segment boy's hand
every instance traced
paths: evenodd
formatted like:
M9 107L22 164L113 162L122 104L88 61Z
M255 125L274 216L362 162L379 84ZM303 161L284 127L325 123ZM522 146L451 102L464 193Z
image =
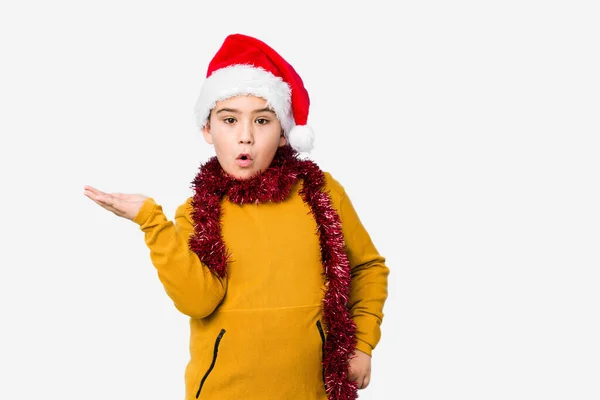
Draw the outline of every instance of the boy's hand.
M148 196L140 194L105 193L90 186L84 186L84 194L89 198L102 207L112 212L116 215L133 221Z
M349 364L349 379L352 381L356 381L358 385L358 389L365 389L368 385L370 381L371 365L371 356L359 350L355 350L354 354L351 357Z

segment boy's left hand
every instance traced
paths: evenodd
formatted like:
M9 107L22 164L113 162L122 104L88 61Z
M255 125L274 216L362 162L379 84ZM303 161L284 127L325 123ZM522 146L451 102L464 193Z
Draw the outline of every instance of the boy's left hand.
M365 389L368 385L370 381L371 365L371 356L359 350L355 350L354 354L351 356L349 364L349 379L352 381L356 381L359 389Z

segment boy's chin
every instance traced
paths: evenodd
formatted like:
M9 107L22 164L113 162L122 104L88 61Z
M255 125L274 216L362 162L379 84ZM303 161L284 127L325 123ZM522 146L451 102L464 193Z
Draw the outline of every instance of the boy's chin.
M252 170L248 169L243 169L241 170L229 171L225 171L229 174L228 175L237 180L247 180L259 174L261 171Z

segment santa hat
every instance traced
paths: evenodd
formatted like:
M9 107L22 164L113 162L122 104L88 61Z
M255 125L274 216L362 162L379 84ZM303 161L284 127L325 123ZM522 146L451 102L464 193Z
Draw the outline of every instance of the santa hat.
M306 125L308 116L310 100L301 78L291 65L271 47L256 38L240 34L233 34L226 37L223 43L209 64L205 80L195 107L197 125L201 129L206 125L210 112L218 102L239 95L252 95L264 98L277 115L289 144L299 152L308 152L313 148L314 136L313 129Z

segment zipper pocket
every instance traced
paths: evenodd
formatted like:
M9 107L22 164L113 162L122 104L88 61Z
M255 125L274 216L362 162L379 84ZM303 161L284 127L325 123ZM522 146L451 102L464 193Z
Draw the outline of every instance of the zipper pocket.
M221 340L226 331L225 329L221 329L221 330L215 342L213 357L212 363L200 382L200 385L195 397L198 398L201 392L203 386L208 376L211 372L213 369L215 365L218 353L218 348Z
M325 337L323 329L320 320L316 321L316 325L320 335L322 343L322 358L321 356L322 362L322 374L323 384L326 391L327 387L325 381L325 373L323 363L324 354L325 350Z

